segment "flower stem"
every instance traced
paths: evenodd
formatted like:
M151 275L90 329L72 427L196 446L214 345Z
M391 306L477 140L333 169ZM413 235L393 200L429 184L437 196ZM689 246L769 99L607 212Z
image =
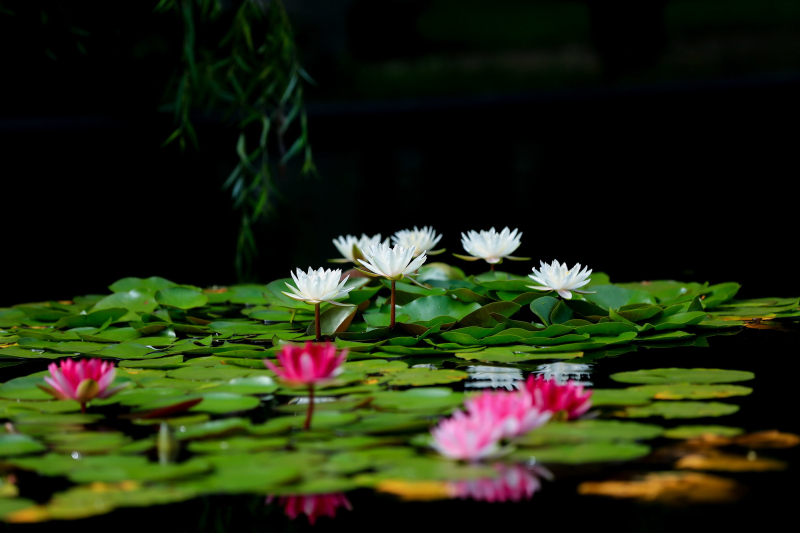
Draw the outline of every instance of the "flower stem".
M309 384L309 400L307 412L307 416L304 425L304 430L308 430L310 429L313 412L314 406L314 388L313 384Z
M315 327L316 341L319 342L321 341L321 330L320 307L320 303L315 303Z
M86 404L85 402L81 402L80 407L81 405L81 411L84 415L86 412Z
M491 264L490 265L490 271L494 272L495 270L495 264L493 263Z
M391 285L391 291L390 314L390 328L394 328L395 324L395 305L396 281L392 280Z

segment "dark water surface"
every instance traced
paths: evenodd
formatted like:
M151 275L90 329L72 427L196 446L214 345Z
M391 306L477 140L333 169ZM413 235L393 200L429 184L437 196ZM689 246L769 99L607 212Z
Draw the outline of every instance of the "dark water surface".
M520 502L491 503L468 500L444 500L429 502L403 502L394 496L361 489L347 494L353 510L339 509L334 519L323 517L313 527L317 530L356 531L490 531L511 530L540 531L545 528L571 531L612 528L616 531L772 531L793 518L798 492L795 479L800 461L800 448L757 450L758 456L788 461L788 469L780 472L752 472L744 473L710 472L715 475L735 479L748 489L737 503L674 506L655 503L641 503L577 494L577 484L589 480L604 480L653 471L670 471L672 462L655 459L659 449L680 441L661 438L648 442L654 450L652 455L636 461L568 467L550 466L555 479L542 482L542 488L529 499ZM595 361L589 380L598 388L620 387L608 377L611 373L629 370L670 367L735 369L755 372L755 379L741 384L754 388L752 395L715 400L740 405L740 412L719 418L663 420L650 418L636 420L670 427L692 424L709 424L741 427L747 432L776 429L782 432L800 433L800 423L793 394L800 369L797 356L800 340L797 324L784 331L746 329L737 334L708 337L709 348L688 347L642 348L638 351ZM50 531L60 527L78 527L86 531L117 530L135 526L137 530L180 531L296 531L310 528L304 515L290 521L277 503L266 504L264 496L241 495L204 497L177 504L144 508L117 509L110 514L72 522L47 522L40 524L2 524L0 531ZM66 487L54 478L38 478L43 495ZM10 378L4 370L3 381Z

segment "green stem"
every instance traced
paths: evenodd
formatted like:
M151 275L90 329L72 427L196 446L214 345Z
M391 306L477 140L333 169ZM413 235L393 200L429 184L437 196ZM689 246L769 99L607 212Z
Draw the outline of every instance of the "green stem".
M391 280L391 291L390 314L390 328L394 328L395 324L395 314L396 316L395 307L396 284L396 280Z
M320 307L320 302L315 305L315 327L316 341L319 342L321 341L321 330Z
M310 430L314 406L314 388L313 384L309 384L309 400L307 412L307 416L304 425L304 430Z

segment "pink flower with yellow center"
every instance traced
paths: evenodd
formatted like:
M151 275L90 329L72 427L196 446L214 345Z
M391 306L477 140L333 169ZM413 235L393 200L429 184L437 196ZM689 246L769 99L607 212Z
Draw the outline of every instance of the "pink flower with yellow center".
M314 525L318 518L324 516L334 518L339 507L343 507L348 510L352 510L352 506L343 493L332 493L328 494L321 494L299 495L286 496L278 498L278 502L284 509L285 514L293 520L302 515L306 516L310 525ZM272 501L274 497L270 496L266 499L268 504Z
M457 410L452 417L442 421L430 431L433 438L432 447L445 456L452 459L475 461L495 455L499 452L499 442L503 435L502 421L492 419L490 413L484 413L484 416L478 417Z
M125 388L126 384L113 388L109 388L115 377L115 369L112 363L96 358L76 361L70 359L60 360L60 367L53 363L48 366L51 376L45 376L44 381L51 386L38 385L41 389L59 399L71 399L80 402L83 410L87 402L95 398L106 398Z
M547 380L542 376L535 377L531 374L525 384L525 388L530 395L534 406L544 411L549 411L555 414L563 411L566 415L568 420L576 419L588 411L591 406L591 390L584 391L584 386L576 385L571 379L562 385L554 380Z
M283 346L276 356L279 366L266 359L262 362L276 374L281 381L290 386L307 386L309 393L308 409L304 429L310 429L313 414L314 402L314 387L324 383L334 378L344 370L340 367L346 359L348 350L343 350L337 354L336 346L327 341L323 344L307 342L303 347L289 344Z
M346 359L347 355L346 349L337 354L336 346L327 341L323 344L307 342L304 346L300 346L288 344L283 346L276 356L279 366L265 359L264 364L278 376L285 383L296 386L303 385L309 386L322 383L335 377L342 372L341 366Z
M552 474L547 470L539 466L530 469L520 465L496 465L498 473L497 477L448 483L449 493L454 497L462 499L472 499L478 501L494 502L519 501L530 499L535 493L541 489L541 478L552 479Z
M501 431L501 438L511 438L519 436L546 423L553 413L541 409L534 405L530 394L525 390L517 392L484 392L465 401L467 412L474 417L498 425Z

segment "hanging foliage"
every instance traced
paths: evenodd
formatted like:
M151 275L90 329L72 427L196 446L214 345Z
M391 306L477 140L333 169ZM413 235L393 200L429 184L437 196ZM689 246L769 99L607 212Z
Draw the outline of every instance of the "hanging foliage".
M240 280L248 279L257 248L253 233L254 225L268 217L275 192L275 171L280 178L285 176L287 162L296 157L302 157L302 174L314 171L303 102L303 83L312 81L300 65L291 26L285 8L279 0L244 0L229 2L218 0L161 0L155 10L174 14L183 26L183 46L181 64L167 88L168 108L174 113L176 128L164 144L179 142L181 149L201 144L191 118L198 109L225 110L225 119L236 124L240 130L235 149L239 160L222 187L230 192L241 218L237 242L236 269Z

